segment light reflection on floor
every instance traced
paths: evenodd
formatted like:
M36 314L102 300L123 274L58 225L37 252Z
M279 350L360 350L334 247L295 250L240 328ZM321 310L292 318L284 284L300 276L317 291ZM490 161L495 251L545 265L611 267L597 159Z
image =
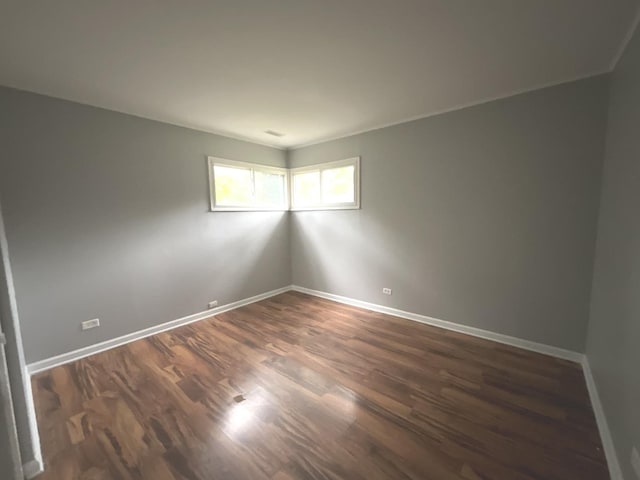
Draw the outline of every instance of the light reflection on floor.
M249 436L254 428L260 429L268 417L274 418L273 414L277 415L279 401L263 387L258 387L241 396L245 399L232 401L226 414L222 430L227 436L235 441L241 441ZM356 394L347 388L340 388L335 391L326 394L323 399L324 406L341 417L340 429L346 431L356 418L358 400Z
M223 430L230 438L235 439L244 433L248 432L255 422L259 421L262 412L269 404L269 400L267 392L261 388L256 388L249 393L244 395L244 401L234 401L230 406L225 419L225 423Z

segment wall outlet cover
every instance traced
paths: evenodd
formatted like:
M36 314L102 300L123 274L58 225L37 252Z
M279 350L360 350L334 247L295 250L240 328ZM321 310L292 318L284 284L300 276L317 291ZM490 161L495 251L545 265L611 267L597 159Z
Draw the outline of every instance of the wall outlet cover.
M90 320L84 321L81 324L82 330L86 330L98 327L100 326L100 322L99 318L98 318Z
M382 289L382 293L388 295L392 295L392 289L390 288L386 288L386 287Z
M210 309L214 308L218 306L218 302L219 301L215 300L208 303L208 308Z

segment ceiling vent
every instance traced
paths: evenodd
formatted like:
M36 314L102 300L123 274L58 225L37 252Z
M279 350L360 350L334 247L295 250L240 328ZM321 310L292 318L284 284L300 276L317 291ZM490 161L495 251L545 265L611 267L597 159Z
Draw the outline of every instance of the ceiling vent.
M266 130L265 133L269 135L277 137L281 137L285 136L285 133L278 132L273 130Z

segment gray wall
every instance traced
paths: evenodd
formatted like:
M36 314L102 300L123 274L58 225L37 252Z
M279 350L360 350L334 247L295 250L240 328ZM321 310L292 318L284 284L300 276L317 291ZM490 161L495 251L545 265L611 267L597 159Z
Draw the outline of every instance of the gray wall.
M206 155L284 166L287 158L283 151L33 94L0 87L0 197L3 207L27 362L43 359L204 310L210 300L218 300L221 305L290 284L287 212L209 213ZM80 321L100 317L102 327L81 333Z
M587 354L597 385L625 478L636 478L630 467L630 453L633 443L640 449L640 375L637 370L640 365L640 31L635 34L611 78L610 103L595 267L587 348Z
M297 212L291 215L292 275L294 284L577 351L584 351L593 261L607 99L607 78L602 76L537 91L454 112L290 151L289 166L295 167L361 155L362 209L347 211ZM393 297L382 295L382 287L392 287Z

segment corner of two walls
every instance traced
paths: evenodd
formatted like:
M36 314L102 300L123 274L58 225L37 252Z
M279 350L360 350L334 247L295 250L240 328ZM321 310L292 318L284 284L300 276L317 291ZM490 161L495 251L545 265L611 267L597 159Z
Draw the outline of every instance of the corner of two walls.
M640 121L640 32L636 27L636 31L611 75L607 131L594 272L586 353L622 471L620 478L630 479L637 478L630 463L632 447L640 448L640 376L638 369L640 357L640 217L637 212L640 201L640 137L637 132Z
M292 244L292 232L293 212L288 210L287 215L287 245L288 261L287 265L288 271L289 285L294 285L293 276L293 267ZM285 168L291 168L291 149L288 148L284 150L285 160Z

